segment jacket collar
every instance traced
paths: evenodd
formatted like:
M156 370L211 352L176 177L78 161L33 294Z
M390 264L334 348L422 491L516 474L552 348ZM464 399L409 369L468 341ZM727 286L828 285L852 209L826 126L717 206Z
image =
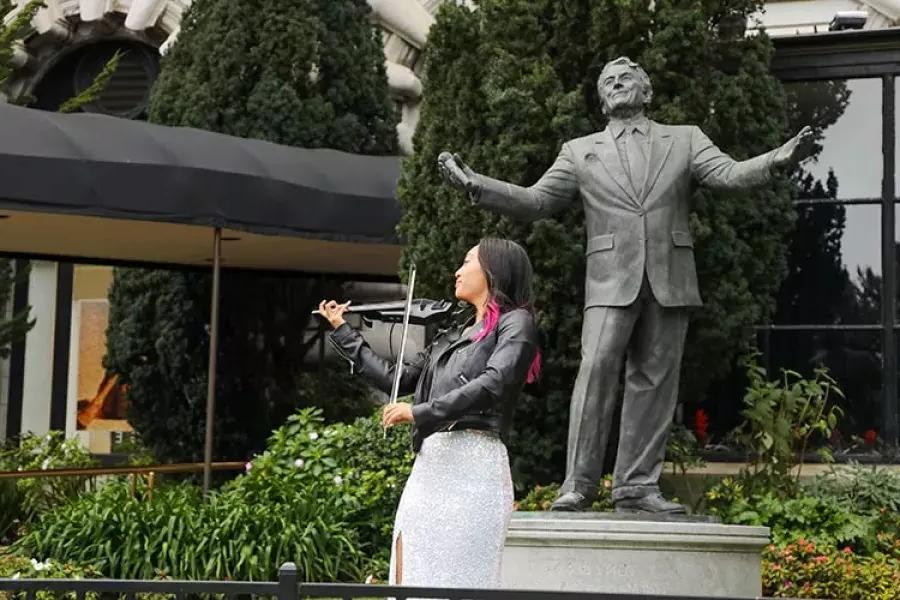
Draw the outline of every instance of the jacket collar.
M634 118L626 120L618 119L611 119L608 126L614 138L619 138L627 131L638 130L645 138L648 136L650 128L650 122L648 118L642 114Z

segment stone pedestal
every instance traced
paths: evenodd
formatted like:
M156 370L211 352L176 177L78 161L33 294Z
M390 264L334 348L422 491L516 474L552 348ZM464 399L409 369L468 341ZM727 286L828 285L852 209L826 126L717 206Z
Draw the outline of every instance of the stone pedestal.
M769 528L726 525L702 517L658 518L607 513L583 513L515 512L511 520L503 557L502 587L513 589L755 598L761 594L761 552L769 541Z

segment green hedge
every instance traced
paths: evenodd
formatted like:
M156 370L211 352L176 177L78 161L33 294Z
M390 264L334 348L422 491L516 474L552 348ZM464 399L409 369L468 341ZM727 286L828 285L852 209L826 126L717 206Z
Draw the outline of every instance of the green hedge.
M360 581L370 574L382 578L387 571L393 515L411 465L408 436L401 430L392 430L385 439L377 414L350 424L325 424L320 409L306 409L294 415L270 437L268 449L248 463L247 471L212 494L205 504L196 485L184 483L149 488L143 483L133 489L126 480L115 480L96 491L43 514L14 547L19 554L92 566L110 578L153 578L163 576L194 579L274 580L279 565L290 560L299 565L302 578L308 581Z

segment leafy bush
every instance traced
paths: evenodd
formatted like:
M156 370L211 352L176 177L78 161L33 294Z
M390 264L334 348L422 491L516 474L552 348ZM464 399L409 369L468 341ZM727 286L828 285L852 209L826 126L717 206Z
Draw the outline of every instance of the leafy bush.
M801 537L817 543L830 545L851 546L865 552L870 551L875 537L877 520L873 516L856 514L833 499L810 496L801 496L786 498L773 491L748 493L741 480L727 478L707 492L709 513L722 517L724 523L767 526L771 528L773 541L780 546Z
M100 573L91 567L83 567L66 562L61 562L49 560L41 561L16 554L7 548L1 548L0 553L0 578L23 579L84 579L101 577ZM41 592L36 593L36 600L53 600L59 598L65 598L69 600L75 600L77 595L73 593L61 594L63 593ZM0 600L7 600L14 597L25 599L25 593L13 594L0 591ZM91 593L84 596L88 600L97 600L98 594Z
M394 511L412 463L408 437L396 429L385 438L378 417L362 418L351 424L325 424L321 409L305 409L296 414L270 436L268 449L247 465L247 472L224 486L203 503L197 487L188 483L150 488L143 482L133 489L125 480L115 480L98 490L43 515L16 544L17 551L33 556L90 564L108 576L119 578L149 578L167 576L180 578L262 580L275 578L278 566L287 560L297 563L305 580L359 581L365 574L386 575Z
M208 502L203 503L197 486L186 483L167 485L151 490L141 484L136 494L125 480L117 479L99 490L44 515L14 546L17 551L46 559L67 560L92 566L108 577L130 579L174 578L262 580L274 579L279 565L288 561L297 562L305 579L355 579L359 572L352 534L330 507L334 495L318 487L283 485L281 497L271 493L268 497L249 496L236 489L212 494Z
M895 514L900 514L900 474L881 468L854 464L850 466L833 467L829 473L817 477L803 487L805 492L813 496L832 499L857 513L878 513L882 511L889 511Z
M748 461L751 466L747 483L754 482L767 489L779 488L789 495L797 490L805 452L814 433L827 440L843 411L832 402L832 394L843 398L843 394L825 369L816 369L814 379L806 379L794 371L783 370L781 380L769 380L766 369L757 364L756 355L751 355L745 362L749 386L744 398L744 408L741 413L744 422L733 434L748 452ZM823 458L830 461L831 455L826 446L819 451Z
M90 486L90 479L81 477L42 477L0 481L0 539L8 539L15 536L15 529L19 523L27 523L39 514L76 497ZM77 440L65 438L64 432L52 431L43 436L25 434L19 442L0 450L0 470L23 471L86 467L93 466L96 462Z
M380 420L380 411L370 417L358 419L350 425L338 424L325 425L320 409L302 410L289 418L287 423L272 434L267 451L253 460L248 476L239 478L230 485L234 488L244 488L262 493L276 489L280 481L294 479L310 484L317 482L338 482L343 491L334 510L340 511L348 526L357 533L360 552L369 558L368 571L383 576L387 573L394 514L405 482L410 472L413 458L408 437L403 428L390 430L385 437Z
M840 600L900 600L900 543L896 544L891 552L877 554L871 557L855 555L849 547L839 550L833 546L821 545L801 538L780 548L774 545L769 546L763 556L763 595L775 597L835 599Z

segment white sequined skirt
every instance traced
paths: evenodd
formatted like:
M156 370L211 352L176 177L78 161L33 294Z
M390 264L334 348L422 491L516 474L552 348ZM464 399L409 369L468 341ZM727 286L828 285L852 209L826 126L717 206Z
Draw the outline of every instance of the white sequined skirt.
M494 588L499 586L502 551L514 500L507 448L497 436L478 431L462 430L432 434L425 439L415 461L398 506L394 527L390 575L390 584L397 584L398 569L403 570L400 585L432 587ZM402 546L402 560L398 560L398 537Z

